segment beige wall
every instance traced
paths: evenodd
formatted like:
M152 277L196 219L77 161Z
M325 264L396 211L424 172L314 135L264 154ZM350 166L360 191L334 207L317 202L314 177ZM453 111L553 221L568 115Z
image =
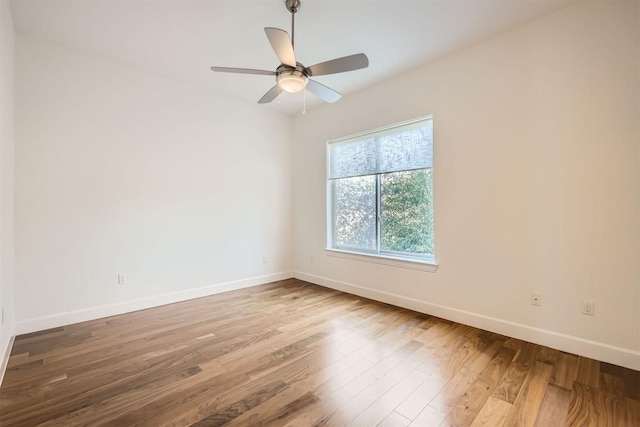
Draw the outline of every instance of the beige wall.
M17 36L16 115L16 279L19 284L15 297L19 333L150 306L282 278L291 268L290 119L259 106L237 102L214 93L96 57L77 53L64 47ZM126 273L126 284L117 285L117 274Z
M639 259L640 255L639 163L639 2L583 2L397 77L294 120L293 132L295 268L299 277L571 351L640 369ZM430 114L434 116L436 258L440 265L436 274L327 256L323 250L326 241L325 146L327 140ZM581 315L581 299L595 300L595 317ZM543 293L542 307L530 305L530 292Z
M186 85L61 47L18 37L16 95L16 331L24 332L287 276L292 269L298 277L581 354L640 369L640 83L640 8L637 2L581 2L559 12L399 76L292 120L257 106L244 104ZM435 217L437 272L433 273L332 257L326 255L325 145L327 140L430 114L435 116ZM2 266L2 302L11 305L13 289L10 246L12 186L2 179ZM2 131L2 178L13 168L11 124ZM595 300L595 317L579 314L583 298ZM3 70L11 46L3 17ZM12 109L4 96L0 118L11 121ZM530 292L543 293L541 308L529 304ZM118 272L127 274L126 285L115 284ZM2 74L2 87L13 88L7 74Z

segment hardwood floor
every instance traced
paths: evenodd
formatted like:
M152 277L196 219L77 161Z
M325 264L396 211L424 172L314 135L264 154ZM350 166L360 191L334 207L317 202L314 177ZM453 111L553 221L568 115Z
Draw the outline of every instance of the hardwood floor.
M626 369L350 295L293 279L133 313L17 336L0 393L0 426L70 425L77 426L216 426L225 424L239 426L269 425L280 426L562 426L640 426L640 372Z

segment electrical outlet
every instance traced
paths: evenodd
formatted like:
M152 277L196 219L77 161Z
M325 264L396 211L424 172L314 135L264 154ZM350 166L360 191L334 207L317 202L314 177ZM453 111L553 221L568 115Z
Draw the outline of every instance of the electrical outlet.
M542 294L538 293L531 293L531 305L537 306L541 306L542 304Z
M118 274L117 277L117 282L119 285L126 284L126 275L124 274Z
M586 299L582 301L582 314L593 316L594 314L594 302L591 300L586 300Z
M267 258L265 255L262 260L263 262L263 264L267 264Z
M309 262L313 264L314 262L314 258L312 255L309 260L311 261Z

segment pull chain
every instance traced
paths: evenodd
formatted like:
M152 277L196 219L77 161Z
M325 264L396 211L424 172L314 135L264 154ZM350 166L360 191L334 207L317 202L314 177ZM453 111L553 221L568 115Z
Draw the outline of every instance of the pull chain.
M303 89L303 108L302 115L306 115L306 90Z

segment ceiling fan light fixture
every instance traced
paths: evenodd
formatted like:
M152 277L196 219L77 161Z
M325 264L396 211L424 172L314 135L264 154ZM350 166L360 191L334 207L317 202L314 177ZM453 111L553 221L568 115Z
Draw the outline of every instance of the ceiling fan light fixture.
M292 71L288 71L282 72L277 76L277 83L280 88L284 91L290 93L296 93L300 92L306 88L308 81L308 77L301 72L296 70Z

